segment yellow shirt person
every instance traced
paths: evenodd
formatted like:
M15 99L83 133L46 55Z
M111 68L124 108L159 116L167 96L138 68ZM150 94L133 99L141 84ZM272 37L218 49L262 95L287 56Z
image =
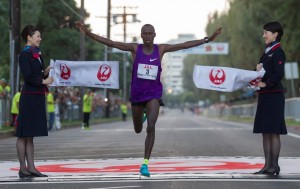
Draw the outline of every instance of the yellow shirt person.
M51 91L49 91L49 93L47 95L47 104L48 120L48 131L51 131L55 128L53 128L55 120L55 104L54 97Z
M93 105L93 95L91 90L89 89L88 89L86 94L83 97L83 120L82 129L90 129L89 126L90 113L91 113Z
M21 94L22 93L18 92L14 95L12 102L11 110L12 120L12 121L10 125L13 126L15 125L17 117L19 113L19 102Z
M121 111L122 115L123 122L124 121L126 121L126 119L128 111L126 103L122 103L120 106Z
M47 109L48 113L50 113L54 112L55 108L54 110L54 97L52 93L50 91L47 96Z
M83 98L83 112L88 113L90 113L92 110L92 103L93 99L92 94L85 94Z

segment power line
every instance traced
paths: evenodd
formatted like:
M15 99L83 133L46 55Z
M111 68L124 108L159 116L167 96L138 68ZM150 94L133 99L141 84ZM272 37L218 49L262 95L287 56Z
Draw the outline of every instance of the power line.
M60 0L66 7L78 17L80 17L78 18L83 20L85 18L78 13L71 7L63 0Z

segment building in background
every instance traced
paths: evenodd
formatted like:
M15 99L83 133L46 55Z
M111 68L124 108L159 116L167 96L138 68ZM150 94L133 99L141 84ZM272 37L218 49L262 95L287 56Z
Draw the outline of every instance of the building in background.
M167 94L178 95L182 93L183 93L183 76L182 74L184 67L183 59L188 55L186 53L170 52L165 54L162 60L162 70L163 68L162 77L162 82L164 86L164 89ZM172 44L186 42L186 41L195 40L196 38L194 34L179 34L177 39L174 39L167 42L168 44Z

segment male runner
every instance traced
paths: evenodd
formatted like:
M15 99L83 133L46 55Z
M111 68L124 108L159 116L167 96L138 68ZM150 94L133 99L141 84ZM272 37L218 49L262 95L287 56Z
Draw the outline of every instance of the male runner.
M150 24L145 24L141 29L141 37L143 41L143 44L133 43L126 43L114 41L104 37L95 34L89 31L84 25L77 21L75 23L77 28L83 33L94 40L107 46L130 52L134 61L132 70L131 91L132 118L133 118L134 129L136 133L140 133L143 128L143 119L144 109L146 109L147 127L147 134L145 142L144 160L140 169L141 175L151 177L148 168L148 164L152 149L154 145L155 137L155 126L159 113L159 109L163 104L162 100L161 100L163 88L160 79L162 69L161 64L162 57L166 53L198 46L214 40L221 32L222 28L218 28L210 37L206 37L202 39L189 41L177 44L154 44L154 38L156 37L155 28Z

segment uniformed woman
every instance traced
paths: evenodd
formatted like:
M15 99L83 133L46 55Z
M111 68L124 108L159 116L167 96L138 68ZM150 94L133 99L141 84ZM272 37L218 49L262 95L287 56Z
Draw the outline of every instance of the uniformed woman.
M42 174L35 168L34 161L34 149L33 138L39 136L46 136L48 135L46 114L45 95L48 90L47 85L53 83L53 78L48 76L51 67L44 68L44 64L39 47L41 42L41 35L39 30L35 27L31 25L27 25L22 31L22 37L26 44L19 56L19 66L24 79L24 84L21 93L19 105L19 114L17 122L17 127L16 136L18 137L16 145L20 165L19 176L20 178L41 177L47 177L47 175Z
M256 115L255 117L253 133L262 133L263 139L263 145L265 160L265 164L263 168L254 174L260 174L279 175L280 169L278 162L281 146L280 135L285 135L287 132L284 115L285 100L284 93L285 92L281 82L283 78L284 74L285 54L280 44L281 38L283 35L283 29L280 23L276 22L271 22L263 25L263 37L265 41L266 47L265 51L256 67L258 71L262 69L266 71L261 81L257 86L261 88L258 91L258 98Z

